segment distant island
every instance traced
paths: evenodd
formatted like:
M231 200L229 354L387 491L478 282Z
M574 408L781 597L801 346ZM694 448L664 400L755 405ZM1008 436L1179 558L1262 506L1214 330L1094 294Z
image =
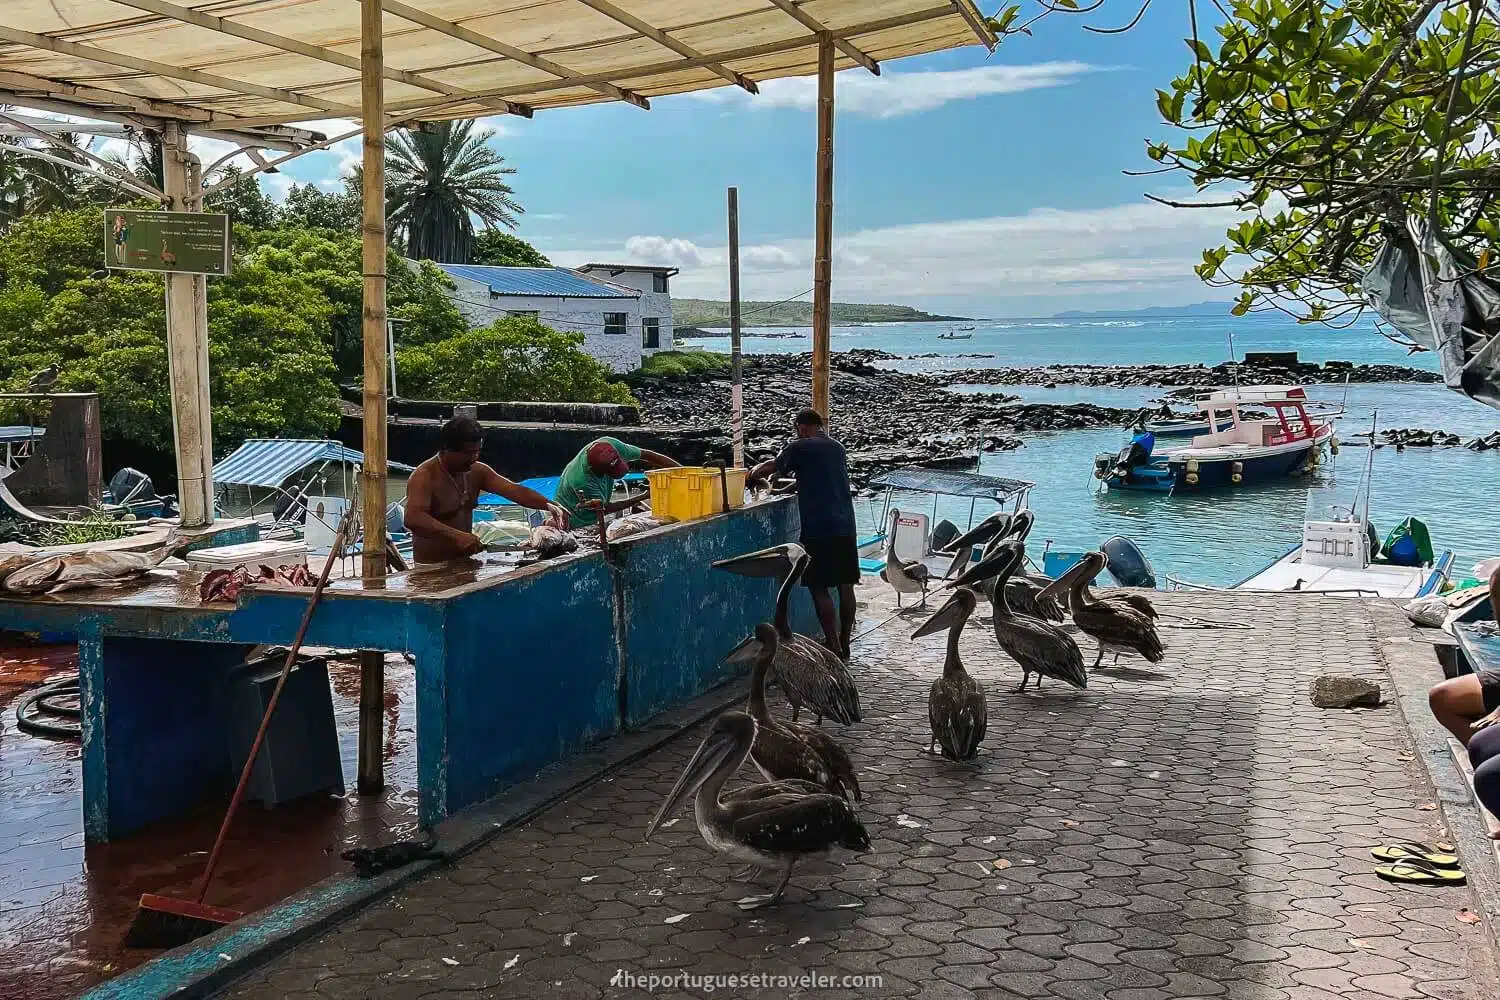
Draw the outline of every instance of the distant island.
M845 326L866 323L961 321L968 318L932 314L905 305L846 303L831 304L831 321L834 326ZM748 327L785 326L809 326L812 321L812 304L806 301L774 302L743 301L741 305L742 324ZM687 298L673 298L674 325L678 327L728 327L729 306L727 302Z
M1225 301L1220 302L1208 301L1189 305L1177 306L1160 306L1129 310L1084 311L1072 310L1055 313L1051 318L1061 319L1086 318L1197 316L1213 315L1218 316L1226 316L1233 302Z

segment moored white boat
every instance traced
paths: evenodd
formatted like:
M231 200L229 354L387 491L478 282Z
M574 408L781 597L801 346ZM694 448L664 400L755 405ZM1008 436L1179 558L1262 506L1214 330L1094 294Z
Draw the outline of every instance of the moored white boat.
M1234 590L1304 592L1338 595L1408 599L1436 592L1452 567L1453 553L1446 551L1424 565L1401 565L1379 560L1374 534L1364 519L1349 518L1344 520L1306 521L1301 542L1280 558L1235 586Z

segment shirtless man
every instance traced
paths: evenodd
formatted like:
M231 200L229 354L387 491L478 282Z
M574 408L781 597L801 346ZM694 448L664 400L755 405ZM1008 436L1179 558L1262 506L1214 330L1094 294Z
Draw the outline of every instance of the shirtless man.
M551 512L566 527L567 513L538 492L498 475L490 466L478 461L482 445L483 431L478 421L470 417L455 417L443 425L440 432L441 452L419 465L408 481L404 523L413 536L413 560L419 564L441 563L478 553L484 546L472 532L472 515L482 491L492 492L526 508Z

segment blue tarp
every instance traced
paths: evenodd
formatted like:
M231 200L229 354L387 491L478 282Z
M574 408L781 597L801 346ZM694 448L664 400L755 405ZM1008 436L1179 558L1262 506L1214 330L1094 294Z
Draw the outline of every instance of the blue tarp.
M337 461L362 466L362 453L345 447L337 442L325 440L253 439L245 442L229 456L214 466L212 474L214 483L269 488L278 487L290 477L310 465L324 461ZM409 473L413 471L412 467L391 461L388 465L390 471Z
M555 497L561 476L534 477L521 481L520 485L528 487L550 499ZM510 505L512 502L489 492L480 493L478 503L482 506L499 506ZM633 486L638 486L646 482L646 477L639 473L631 473L624 478L625 482Z

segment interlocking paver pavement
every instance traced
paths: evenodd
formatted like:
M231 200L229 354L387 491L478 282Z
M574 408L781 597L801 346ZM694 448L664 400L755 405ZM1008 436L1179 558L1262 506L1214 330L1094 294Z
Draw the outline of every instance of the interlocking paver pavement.
M864 855L802 864L780 908L742 913L734 901L758 890L730 881L736 867L715 857L697 836L689 811L647 845L641 838L648 820L698 742L696 731L559 804L460 862L239 982L226 995L249 998L604 997L643 995L609 985L616 972L880 976L881 988L714 990L723 996L1066 998L1072 1000L1419 998L1478 1000L1500 995L1495 959L1483 930L1457 920L1460 908L1476 905L1468 889L1394 887L1374 877L1368 849L1381 841L1442 837L1395 708L1347 712L1314 710L1306 698L1310 677L1325 670L1381 677L1370 616L1398 614L1389 606L1332 598L1164 593L1157 602L1167 616L1254 627L1166 628L1167 662L1098 672L1085 693L1049 681L1039 693L1011 694L1019 676L983 621L972 621L962 643L965 662L989 689L989 733L976 764L958 765L926 755L926 693L944 655L941 638L909 642L917 615L893 622L858 643L855 661L866 722L840 733L859 770L872 849ZM866 588L870 621L888 614L886 594ZM702 998L690 983L654 995Z

